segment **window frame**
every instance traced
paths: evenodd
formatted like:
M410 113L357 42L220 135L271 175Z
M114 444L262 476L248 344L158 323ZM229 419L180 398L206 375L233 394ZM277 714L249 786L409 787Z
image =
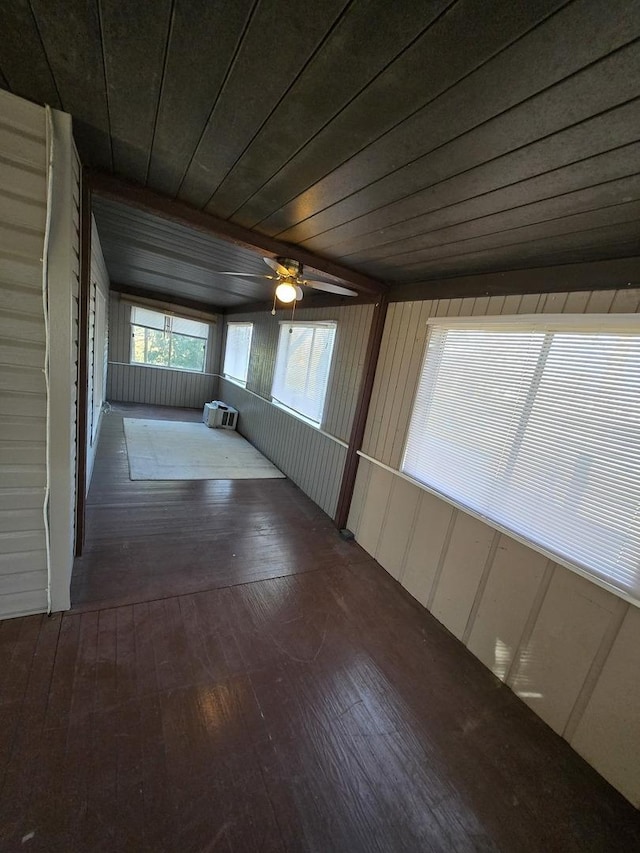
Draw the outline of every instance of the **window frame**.
M209 345L211 330L211 322L207 320L193 317L176 312L171 312L144 305L132 304L129 321L130 331L130 343L129 364L135 366L166 370L171 370L199 375L207 374L207 360L209 353ZM146 341L146 331L159 332L163 331L143 324L134 322L135 310L137 308L154 313L164 318L164 333L170 335L169 352L169 364L156 364L145 361L138 361L134 359L134 328L145 330L145 343ZM203 341L202 369L198 369L173 365L170 362L172 346L174 336ZM203 337L176 332L171 328L174 318L198 323L207 327L207 335ZM166 329L168 320L170 328Z
M223 358L222 374L225 379L246 388L251 357L253 338L254 323L250 321L227 321L226 325L225 346L225 350ZM246 367L246 374L244 379L235 376L225 370L229 338L229 330L231 326L236 327L249 327L250 331Z
M271 388L271 402L278 407L306 423L310 426L321 431L324 420L327 397L334 365L334 357L338 326L337 320L308 321L304 320L279 320L278 339ZM306 413L295 408L279 398L274 392L276 381L278 377L281 352L282 331L283 327L313 328L328 328L333 330L333 334L325 387L323 391L320 419L316 420Z
M625 589L593 570L560 554L531 539L472 506L465 504L463 500L447 493L405 471L407 451L419 389L424 378L429 352L432 330L436 326L452 329L469 329L486 330L490 327L498 331L520 331L559 332L576 331L609 334L623 333L640 336L640 315L636 313L620 314L594 314L546 315L542 314L453 317L433 316L427 320L427 333L424 350L414 388L412 407L408 418L399 470L383 466L419 488L443 500L447 503L539 553L555 563L561 565L620 598L636 606L640 606L640 596L633 591ZM378 461L360 452L374 463Z

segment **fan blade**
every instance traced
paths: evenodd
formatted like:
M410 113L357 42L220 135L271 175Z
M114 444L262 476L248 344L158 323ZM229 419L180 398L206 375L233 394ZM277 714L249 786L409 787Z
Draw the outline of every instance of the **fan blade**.
M281 264L274 258L264 257L263 259L268 266L269 266L281 276L289 276L289 270Z
M302 280L302 284L311 288L326 292L344 296L358 296L357 292L347 288L331 283L323 281Z
M217 275L223 275L239 277L249 277L267 279L272 280L276 280L277 277L269 275L242 273L238 272L220 271L216 271L212 274Z

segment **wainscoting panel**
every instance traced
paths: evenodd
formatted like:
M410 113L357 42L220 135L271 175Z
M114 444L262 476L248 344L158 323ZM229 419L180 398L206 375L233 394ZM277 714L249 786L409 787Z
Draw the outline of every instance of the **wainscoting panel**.
M640 609L406 480L398 473L424 352L428 317L542 313L628 313L640 310L640 290L626 287L619 290L486 297L390 304L388 312L363 447L366 457L361 457L348 523L357 540L413 596L439 619L500 679L562 736L635 805L640 807Z
M107 400L111 401L130 402L168 406L200 408L206 402L214 399L217 385L217 378L211 374L201 374L161 368L110 362L108 368Z
M581 577L375 463L361 457L349 522L358 542L424 606L450 630L501 680L562 736L634 804L640 807L640 691L637 674L640 670L640 610ZM398 574L399 530L406 536L404 564ZM410 525L406 512L414 506Z
M335 514L346 456L346 446L268 401L234 383L220 378L220 398L239 410L238 431L252 443L332 518Z

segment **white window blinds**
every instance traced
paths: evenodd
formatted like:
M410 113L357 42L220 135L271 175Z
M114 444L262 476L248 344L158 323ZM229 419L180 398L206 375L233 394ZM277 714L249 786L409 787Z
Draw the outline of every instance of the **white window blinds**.
M636 317L503 318L463 321L431 321L427 350L412 415L402 468L405 473L541 548L561 561L595 577L634 600L640 599L640 328Z
M321 423L328 381L336 329L336 323L292 323L281 323L272 395L274 399L318 424Z
M245 384L247 379L253 327L252 323L236 323L230 322L227 326L227 331L223 372L227 376Z
M131 306L131 323L141 327L190 336L206 340L208 336L209 327L207 323L163 313L138 306Z

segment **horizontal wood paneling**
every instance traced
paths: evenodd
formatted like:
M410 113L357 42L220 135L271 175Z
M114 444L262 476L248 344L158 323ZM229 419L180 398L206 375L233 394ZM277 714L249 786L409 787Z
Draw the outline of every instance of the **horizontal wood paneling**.
M47 609L47 587L43 510L45 478L46 430L46 392L44 378L44 323L42 297L42 258L46 204L45 164L46 158L45 117L43 109L0 91L0 272L0 618Z
M107 401L144 403L157 405L199 408L216 397L219 350L220 321L211 324L207 352L207 372L201 374L169 369L130 364L130 316L131 306L129 302L120 299L118 294L112 293L109 306L109 338L108 342L109 360L107 378Z
M292 480L319 506L332 518L335 513L346 456L346 447L303 421L257 395L248 391L234 383L220 378L220 398L239 410L238 431L254 445Z
M635 672L640 668L640 622L637 609L594 584L380 466L361 457L349 522L358 542L505 683L632 802L640 808L640 755ZM399 467L422 358L428 317L533 313L623 313L640 311L640 289L395 303L390 305L365 438L364 452L395 470Z
M335 320L337 329L323 419L321 429L344 441L348 440L355 411L373 311L373 305L345 306L333 308L296 308L294 320L307 321ZM237 322L244 321L253 323L252 344L247 383L247 389L270 400L277 350L280 322L290 317L289 311L281 311L274 317L267 311L257 313L235 314L229 319Z

